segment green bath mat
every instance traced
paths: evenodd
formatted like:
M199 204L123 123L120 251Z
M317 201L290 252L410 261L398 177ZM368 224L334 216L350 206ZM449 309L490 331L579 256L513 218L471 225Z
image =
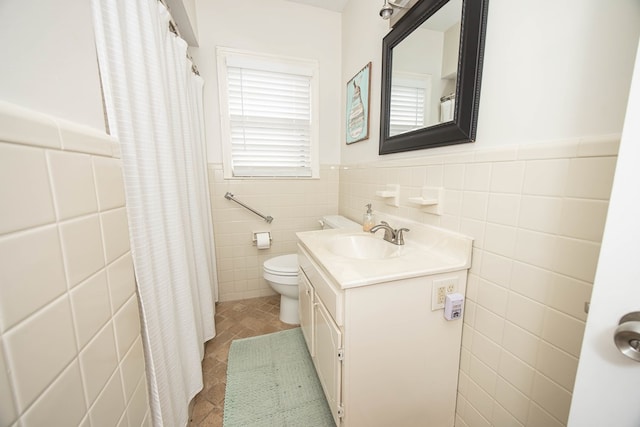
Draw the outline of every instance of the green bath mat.
M291 427L335 427L334 423L302 334L300 328L233 341L229 352L224 411L224 427L256 427L260 426Z

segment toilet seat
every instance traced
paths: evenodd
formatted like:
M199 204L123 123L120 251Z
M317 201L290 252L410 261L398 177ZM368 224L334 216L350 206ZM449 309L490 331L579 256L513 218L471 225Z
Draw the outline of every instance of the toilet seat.
M264 262L263 266L265 273L269 273L274 275L283 276L297 276L298 272L298 265L297 254L289 254L268 259Z

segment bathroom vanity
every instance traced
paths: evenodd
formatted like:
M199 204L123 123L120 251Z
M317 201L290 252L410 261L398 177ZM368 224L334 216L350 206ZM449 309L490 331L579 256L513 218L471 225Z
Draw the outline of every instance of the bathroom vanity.
M462 319L446 321L442 309L433 310L432 296L438 298L437 289L443 287L464 295L471 254L471 238L427 226L419 231L412 225L412 234L419 239L420 245L411 240L402 246L393 245L369 233L340 230L324 230L298 233L300 324L337 427L407 426L452 427L454 421L462 326Z

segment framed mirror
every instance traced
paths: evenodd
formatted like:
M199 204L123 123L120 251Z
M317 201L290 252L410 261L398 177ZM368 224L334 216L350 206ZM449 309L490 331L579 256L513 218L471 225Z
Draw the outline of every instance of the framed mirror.
M421 0L406 13L383 39L380 143L379 154L387 154L471 142L475 140L481 79L488 0Z

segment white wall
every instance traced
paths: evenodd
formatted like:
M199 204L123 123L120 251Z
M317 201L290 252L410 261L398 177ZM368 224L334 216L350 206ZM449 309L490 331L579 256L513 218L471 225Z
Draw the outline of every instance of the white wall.
M477 138L476 143L414 152L385 155L384 159L413 157L451 152L463 152L485 147L527 142L538 142L598 135L619 134L621 130L640 23L640 6L636 0L624 0L613 2L605 7L597 0L569 0L558 3L548 0L540 2L515 2L507 0L490 0ZM343 13L343 83L363 64L373 60L370 140L348 146L341 144L341 164L348 164L378 160L380 93L381 41L387 31L386 24L378 15L380 4L366 0L352 0Z
M369 124L369 139L358 142L347 146L345 142L345 123L341 123L338 141L340 149L340 164L347 164L373 160L377 158L379 139L379 120L380 112L382 39L389 29L389 23L379 18L379 11L382 3L369 0L350 0L344 9L342 15L342 79L340 83L340 87L344 86L368 61L372 61ZM341 112L341 117L345 115L346 103L345 96L346 90L342 88L342 96L338 107Z
M271 54L317 60L320 65L320 163L327 164L339 162L339 149L337 143L341 117L339 108L341 87L340 71L341 33L339 13L281 0L220 0L215 2L203 0L198 0L196 4L199 23L199 48L192 51L202 75L206 82L204 100L209 163L221 163L221 148L215 46L220 46Z
M0 61L0 99L98 129L105 130L96 56L95 52L90 2L86 0L62 0L54 2L30 0L1 0L0 5Z

